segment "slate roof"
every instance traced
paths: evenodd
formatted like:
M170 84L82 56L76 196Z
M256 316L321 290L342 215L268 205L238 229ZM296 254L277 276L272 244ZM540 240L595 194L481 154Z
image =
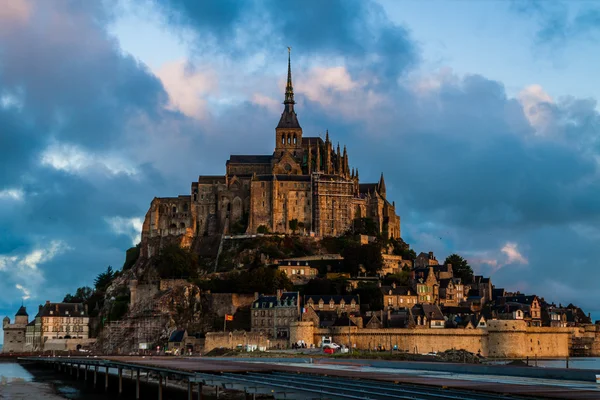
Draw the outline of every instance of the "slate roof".
M396 286L395 288L391 286L382 286L380 289L383 295L389 295L391 290L391 295L396 295L405 296L410 294L408 294L409 290L410 292L411 297L412 295L416 296L417 295L415 291L411 290L411 288L410 287L402 286Z
M318 142L318 144L322 144L325 142L319 137L304 137L302 138L302 142L303 146L305 144L316 145Z
M350 304L354 300L356 304L359 304L359 300L358 296L350 295L304 295L304 300L306 305L311 299L314 304L318 304L321 298L325 304L329 304L333 298L334 304L340 304L343 299L346 304Z
M28 313L26 312L26 308L22 305L19 309L15 315L16 316L28 316Z
M342 316L337 318L336 319L332 326L338 326L336 327L343 326L357 326L351 319L346 316Z
M518 296L513 296L505 297L505 302L510 302L524 304L531 304L537 296L533 295L525 296L527 295L516 295Z
M392 328L403 328L409 325L412 320L411 310L407 308L396 310L390 313L387 322L387 327Z
M430 320L444 320L444 316L440 309L437 305L431 304L418 304L412 307L412 312L413 316L426 316Z
M274 175L270 174L268 175L258 175L257 178L258 181L275 181L273 180L282 181L295 181L310 182L312 176L308 175L275 175L274 179Z
M364 184L359 184L359 192L364 194L369 193L376 191L378 184L376 183L362 183Z
M224 175L200 175L198 179L198 183L201 184L206 184L223 183L223 185L226 181L226 179Z
M185 332L185 330L175 330L171 335L169 339L169 342L182 342L184 338Z
M285 307L297 306L298 302L298 292L283 292L280 299L282 305L278 305L277 295L273 295L265 296L263 295L253 302L253 308L264 308Z
M494 288L493 290L492 288L492 300L496 300L499 297L503 297L505 293L505 290L502 288L497 288L499 289Z
M47 302L42 308L36 316L37 317L88 317L88 314L85 309L82 303L51 303Z
M272 159L272 155L230 155L230 159L226 163L245 164L270 164Z
M282 114L279 122L277 126L277 128L301 128L297 118L297 114L292 110L288 110L288 109L287 105Z

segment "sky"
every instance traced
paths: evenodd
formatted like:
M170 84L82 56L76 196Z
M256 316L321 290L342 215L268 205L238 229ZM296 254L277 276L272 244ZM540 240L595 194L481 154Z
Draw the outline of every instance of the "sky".
M576 303L600 320L597 259L600 255L599 107L600 81L594 77L599 63L600 5L591 1L412 1L374 0L286 1L104 0L96 2L77 0L0 0L0 219L0 315L14 315L23 300L32 317L39 303L60 300L79 286L92 285L94 277L109 265L121 268L127 248L138 242L143 218L153 198L189 193L190 183L201 174L222 174L229 154L268 154L273 151L276 125L282 110L288 46L292 46L292 65L298 117L306 136L324 135L327 129L333 140L347 146L351 166L359 169L362 182L375 181L384 172L388 194L401 218L402 236L417 252L433 250L440 261L455 251L468 259L477 274L490 275L495 286L536 295L557 303Z

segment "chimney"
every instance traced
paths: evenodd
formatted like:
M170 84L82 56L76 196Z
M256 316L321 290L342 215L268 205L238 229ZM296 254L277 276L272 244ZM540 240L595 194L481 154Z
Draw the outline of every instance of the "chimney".
M55 309L58 314L59 311L59 305L57 304L55 304Z
M88 304L84 304L84 310L87 315L88 313Z
M280 300L282 296L283 290L281 289L277 289L276 296L277 296L277 300Z
M434 260L432 259L436 259L434 258L434 254L431 250L429 253L429 259Z
M396 282L393 282L392 284L392 288L395 289L396 287Z
M259 292L255 292L254 295L254 299L255 301L259 299Z
M48 299L46 302L46 305L49 305L50 303L50 302Z

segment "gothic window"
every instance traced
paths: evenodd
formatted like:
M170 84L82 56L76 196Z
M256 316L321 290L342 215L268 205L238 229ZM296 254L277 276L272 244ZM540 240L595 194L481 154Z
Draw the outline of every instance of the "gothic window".
M294 146L296 143L297 145L297 138L296 134L294 134L293 141Z
M175 213L177 212L177 210L176 206L173 206L172 208L172 212Z
M281 143L284 144L285 144L285 135L282 135L281 139Z
M290 144L291 144L292 140L291 135L288 134L287 143Z

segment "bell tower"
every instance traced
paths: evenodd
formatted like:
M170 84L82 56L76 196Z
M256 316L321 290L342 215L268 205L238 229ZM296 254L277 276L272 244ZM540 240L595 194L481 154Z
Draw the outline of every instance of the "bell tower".
M288 70L284 104L284 108L279 122L276 128L276 144L274 156L279 159L287 152L296 160L301 162L303 154L302 141L302 129L299 124L296 113L294 109L295 102L292 82L291 65L291 47L288 47Z

